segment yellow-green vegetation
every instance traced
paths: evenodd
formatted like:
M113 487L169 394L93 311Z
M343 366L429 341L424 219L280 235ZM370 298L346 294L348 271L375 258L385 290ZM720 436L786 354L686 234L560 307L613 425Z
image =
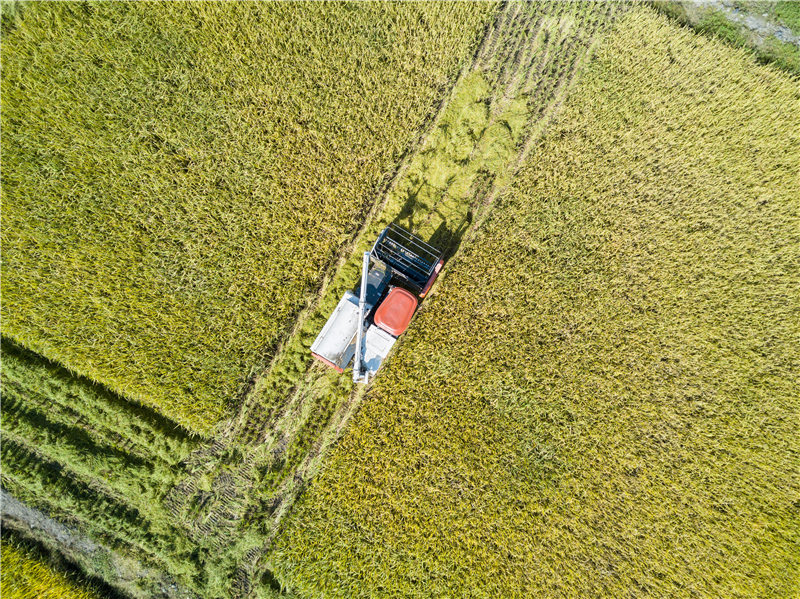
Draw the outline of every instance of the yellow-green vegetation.
M39 559L26 548L4 538L0 547L0 592L4 599L99 599L100 595L61 572L54 569Z
M793 1L784 1L775 1L773 10L775 17L783 24L790 28L794 34L800 35L800 3Z
M2 443L0 447L3 490L32 509L39 510L103 550L80 553L75 560L86 573L136 597L150 597L162 586L179 584L183 592L216 597L231 596L234 573L252 547L264 542L242 527L243 501L231 493L232 481L223 473L219 481L210 481L207 472L209 443L190 437L171 422L37 356L4 339L2 346ZM206 484L187 489L186 478L192 469L199 469ZM74 542L58 548L63 539L52 541L59 550L74 551ZM210 513L205 506L221 502L223 509Z
M601 46L586 75L568 96L557 124L532 154L469 245L465 244L367 396L326 467L291 513L271 555L271 569L292 590L306 597L601 597L646 596L784 597L798 595L800 527L799 398L800 178L800 85L773 67L758 66L750 54L675 25L642 7L627 16Z
M2 442L0 449L2 464L2 487L30 507L38 509L122 554L161 568L176 577L183 577L187 586L197 585L194 578L203 567L204 554L199 544L188 538L180 520L165 507L164 500L186 473L182 462L199 444L168 421L48 362L4 340L2 347Z
M395 221L444 250L446 257L452 256L474 219L485 212L492 199L507 184L520 156L543 132L583 64L596 38L606 31L626 7L618 4L540 2L506 4L490 26L471 67L463 72L428 135L415 154L404 165L373 218L366 221L349 259L326 286L318 304L301 316L298 327L265 376L257 379L236 432L238 439L247 444L248 467L254 468L254 496L260 504L249 512L266 532L274 527L324 459L328 448L336 441L362 396L348 378L312 363L309 347L344 292L358 281L363 253L387 224Z
M172 423L150 410L133 404L84 378L76 376L64 369L4 339L0 348L0 359L2 363L2 376L0 380L5 414L12 412L11 405L19 405L28 411L35 412L56 426L73 429L70 435L90 438L112 450L128 453L138 458L154 461L172 468L199 446L198 442ZM8 419L3 419L3 431L7 430Z
M3 332L19 343L134 400L150 405L196 433L210 433L253 371L269 356L341 247L379 195L402 153L408 150L477 41L495 7L488 3L80 3L41 2L4 14L2 57Z

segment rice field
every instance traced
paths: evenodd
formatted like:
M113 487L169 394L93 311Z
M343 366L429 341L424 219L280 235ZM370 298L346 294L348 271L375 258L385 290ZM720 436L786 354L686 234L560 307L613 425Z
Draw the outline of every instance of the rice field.
M800 87L797 80L728 45L681 28L646 7L596 3L54 3L3 4L2 153L2 494L4 527L53 552L125 596L146 598L634 596L788 597L800 593L798 400L800 249ZM312 361L307 349L341 294L358 280L361 253L388 222L397 222L446 249L449 260L439 282L375 383L364 390ZM63 588L38 573L22 598ZM8 584L3 544L3 592Z
M349 380L313 363L308 348L344 292L358 280L363 252L390 222L398 223L453 255L474 220L481 217L499 191L504 188L522 155L541 135L556 114L565 93L579 74L591 47L627 8L621 5L540 2L504 5L489 28L470 68L462 72L432 128L413 156L403 166L374 217L367 220L349 258L325 287L318 304L300 317L296 330L264 376L257 378L232 435L247 447L248 467L256 469L253 488L260 505L254 509L266 530L287 512L293 499L325 460L328 449L335 443L363 395Z
M369 390L339 445L288 517L268 559L271 570L286 587L303 597L713 596L718 597L791 597L800 593L799 441L797 437L800 299L800 129L800 85L775 67L758 65L751 54L681 28L649 9L635 8L601 43L586 73L569 94L551 131L532 149L516 177L454 259L384 371Z
M378 199L403 153L409 151L482 34L495 6L487 3L229 4L211 2L77 3L39 2L3 12L2 334L129 399L152 407L194 433L210 435L221 418L232 415L250 376L265 364L370 206Z
M3 448L4 486L25 503L71 525L120 560L138 560L124 577L89 558L82 566L134 596L145 596L160 584L152 577L137 585L135 578L141 572L165 572L187 590L216 597L268 592L273 587L258 582L263 573L261 559L280 521L339 435L353 406L351 385L307 368L308 335L318 327L330 295L350 286L357 270L349 262L339 265L318 310L293 338L285 359L278 360L248 394L233 427L205 442L192 440L103 387L72 375L9 340L3 340L4 384L8 413L3 425L9 443ZM462 76L439 113L432 130L392 184L392 190L361 228L361 242L395 219L454 251L471 218L468 213L493 193L494 179L502 186L527 140L541 132L593 41L593 35L611 23L617 7L544 3L537 5L508 5L495 16L467 76ZM439 173L459 180L434 196L429 191ZM462 165L452 156L451 145L468 143L470 159ZM474 124L470 107L487 106L485 120ZM411 203L414 185L428 185L426 196ZM298 394L304 400L299 411L291 403Z
M189 537L180 520L172 517L163 506L166 496L186 474L182 463L200 444L173 424L112 394L87 380L75 377L65 370L9 342L4 342L2 348L2 444L0 450L2 465L2 488L31 508L38 509L120 555L168 572L190 587L195 586L203 564L197 555L198 546ZM90 566L89 573L96 576L110 575L101 563L96 571ZM109 577L109 584L117 583L116 577Z

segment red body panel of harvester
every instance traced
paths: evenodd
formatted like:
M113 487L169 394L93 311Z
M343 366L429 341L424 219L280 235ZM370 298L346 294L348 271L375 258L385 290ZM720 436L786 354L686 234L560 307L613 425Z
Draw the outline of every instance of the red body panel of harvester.
M399 287L393 287L375 312L374 319L374 324L392 335L396 337L400 336L408 327L418 304L416 297L408 291Z

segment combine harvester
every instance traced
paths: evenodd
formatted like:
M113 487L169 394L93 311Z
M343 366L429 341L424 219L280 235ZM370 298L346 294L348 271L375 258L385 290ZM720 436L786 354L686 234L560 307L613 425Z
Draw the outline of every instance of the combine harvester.
M379 236L371 251L364 252L359 296L347 290L311 347L312 355L341 373L353 360L353 381L366 383L378 370L399 336L406 330L421 299L427 294L443 266L442 252L399 226L391 223Z

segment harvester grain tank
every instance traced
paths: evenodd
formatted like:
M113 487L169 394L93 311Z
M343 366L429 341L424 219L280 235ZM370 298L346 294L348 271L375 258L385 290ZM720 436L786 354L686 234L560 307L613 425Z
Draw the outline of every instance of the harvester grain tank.
M371 250L363 254L361 282L358 295L348 290L341 299L311 347L312 356L342 373L353 361L353 381L366 383L378 370L399 336L406 330L421 300L426 296L443 266L443 252L398 225L391 224L382 231Z

